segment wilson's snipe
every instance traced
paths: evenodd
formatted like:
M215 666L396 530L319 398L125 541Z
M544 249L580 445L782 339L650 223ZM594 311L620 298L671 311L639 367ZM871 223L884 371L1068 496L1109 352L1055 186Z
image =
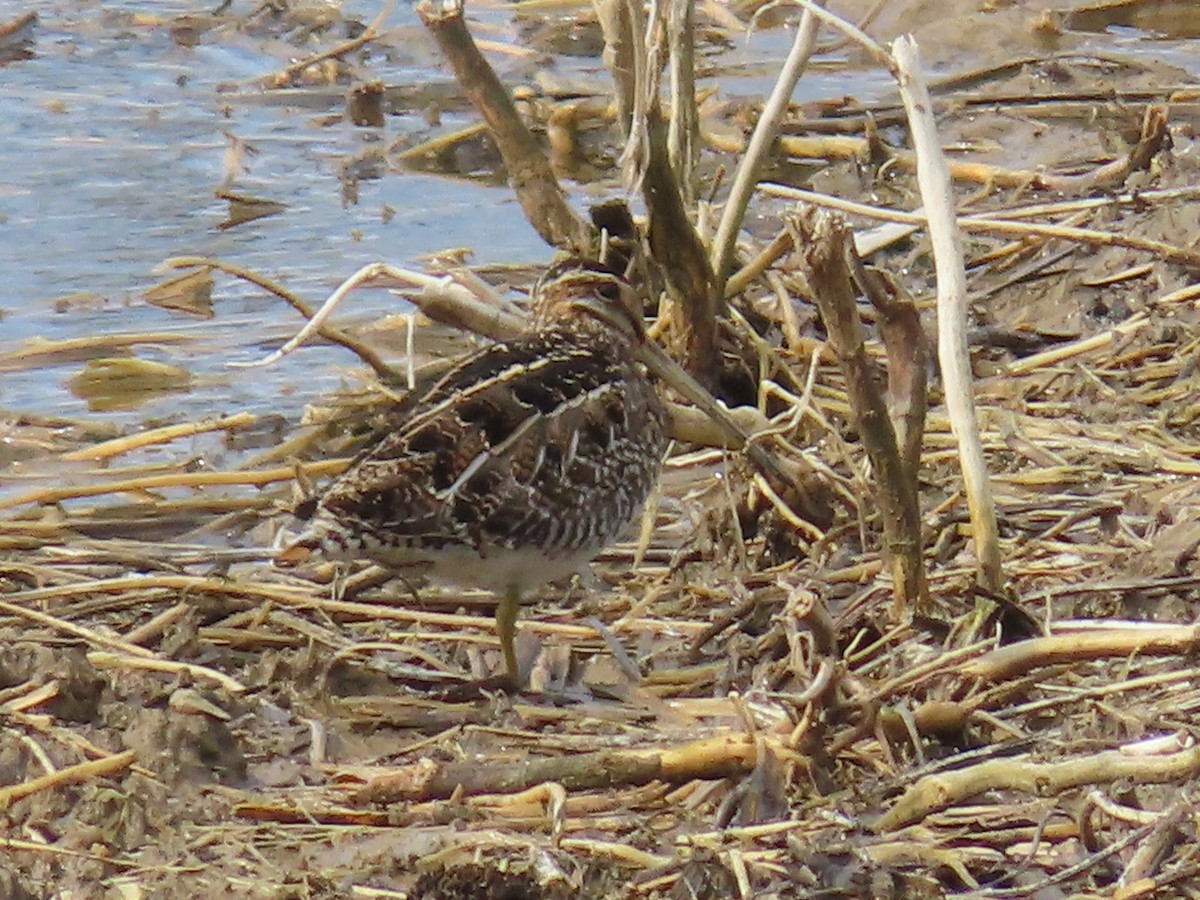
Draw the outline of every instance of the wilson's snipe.
M366 557L392 568L424 567L437 580L488 589L501 596L495 619L509 682L520 685L513 641L520 596L525 590L571 575L615 538L635 518L657 479L666 442L664 409L653 384L633 356L644 335L640 300L628 283L601 265L574 259L552 266L533 289L531 327L521 337L486 347L462 359L448 375L426 392L410 395L398 404L387 427L325 491L306 530L275 558L279 564L296 564L316 549L333 558Z

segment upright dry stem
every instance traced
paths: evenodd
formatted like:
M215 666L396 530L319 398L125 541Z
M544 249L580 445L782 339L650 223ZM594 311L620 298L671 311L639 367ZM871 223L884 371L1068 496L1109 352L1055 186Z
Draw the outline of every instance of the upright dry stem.
M938 355L945 388L945 400L952 431L957 440L975 546L986 587L998 593L1004 586L995 508L978 426L966 326L967 298L965 271L953 200L952 184L932 114L932 102L922 73L916 42L908 35L892 43L901 94L909 121L918 163L917 172L935 259L937 283Z
M806 11L803 15L792 46L772 93L764 105L748 146L737 169L736 176L720 220L713 246L712 267L719 285L723 285L733 258L738 234L765 160L778 134L779 128L798 80L815 48L818 21L811 12Z
M691 222L683 202L677 178L668 158L665 124L655 100L648 113L649 152L647 166L642 182L649 222L649 240L652 257L662 269L672 297L683 311L682 324L687 350L687 368L703 382L714 382L718 366L716 317L723 306L723 297L718 291L705 249Z
M826 212L809 208L789 217L788 224L797 251L794 258L823 317L830 345L834 349L846 381L852 417L876 476L877 498L882 517L886 549L893 576L893 589L897 612L922 608L927 598L916 473L903 459L872 362L867 354L848 261L852 235L847 225Z
M690 37L678 34L678 27L690 26L690 0L665 0L672 4L666 11L652 3L649 18L642 4L627 0L594 0L606 41L605 62L614 78L620 120L627 122L626 149L622 157L626 182L632 189L640 185L647 207L650 256L661 270L671 296L682 311L681 323L689 370L704 383L714 381L718 362L716 318L723 307L723 298L715 285L705 248L688 214L690 167L697 149L687 136L697 129L679 116L685 109L695 116ZM670 127L664 120L659 99L664 34L672 44L672 80L676 106Z
M927 409L927 386L928 344L917 307L910 297L888 273L864 265L852 246L849 252L849 260L856 280L878 313L878 327L887 351L887 404L903 462L907 470L907 477L915 487L918 479Z
M668 138L669 158L677 176L685 205L694 207L696 199L695 168L698 157L699 116L695 101L694 40L694 0L667 0L666 20L670 54L669 58L672 107Z
M592 229L572 208L552 171L548 158L521 120L509 94L475 44L466 26L459 0L447 0L439 9L429 0L422 0L415 8L454 70L456 78L469 100L485 121L505 162L511 185L528 220L548 244L573 253L592 256L594 242Z
M592 0L604 38L605 44L602 59L614 83L617 120L622 135L628 137L631 131L636 83L636 47L634 41L634 28L629 5L623 0Z

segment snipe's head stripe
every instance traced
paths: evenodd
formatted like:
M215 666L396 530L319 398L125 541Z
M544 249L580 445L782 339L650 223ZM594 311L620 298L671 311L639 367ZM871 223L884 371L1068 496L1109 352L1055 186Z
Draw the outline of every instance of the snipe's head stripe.
M641 300L636 291L619 275L602 264L579 258L569 258L552 265L537 282L531 294L534 328L543 327L555 321L578 318L583 316L596 320L632 343L644 341L643 310Z

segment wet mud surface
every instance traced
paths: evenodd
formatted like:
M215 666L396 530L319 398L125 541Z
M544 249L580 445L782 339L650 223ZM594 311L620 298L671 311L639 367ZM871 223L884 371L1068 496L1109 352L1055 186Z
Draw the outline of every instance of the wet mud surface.
M469 246L481 277L518 297L549 252L522 219L486 139L451 140L398 163L397 155L475 122L411 11L399 9L368 48L289 73L293 60L355 38L380 10L372 5L39 4L37 22L0 30L0 113L17 139L3 145L0 351L0 897L526 898L707 897L1173 896L1195 888L1195 646L1200 597L1195 478L1200 472L1196 267L1162 254L1192 252L1200 231L1197 43L1169 2L1118 9L950 2L889 5L867 28L880 40L913 29L939 87L941 141L952 151L960 211L1104 231L1134 243L974 230L965 237L980 418L1016 607L977 592L952 440L935 390L922 468L932 610L912 621L895 620L868 494L836 366L812 354L825 335L809 305L781 314L764 282L745 294L794 391L817 410L787 434L826 465L836 486L823 543L788 521L733 454L681 445L668 464L649 546L630 538L603 554L592 577L544 589L521 615L519 650L533 670L529 694L470 692L499 666L490 598L362 575L334 587L330 570L275 571L263 551L292 520L294 461L350 454L362 426L316 429L329 443L271 455L297 432L303 408L320 423L362 377L346 350L321 344L251 376L224 365L259 357L292 334L300 318L279 301L224 275L146 298L169 255L218 256L282 281L315 303L360 265ZM770 180L900 210L918 206L897 99L856 50L830 50L787 119ZM546 105L602 96L603 75L586 11L524 12L481 4L472 28L515 49L494 54L502 79ZM749 36L713 9L705 15L704 84L721 90L704 108L706 173L730 166L791 38L782 27ZM612 134L598 114L578 129L586 170L562 174L579 202L619 191ZM884 246L870 260L901 277L929 321L934 277L921 235ZM406 353L406 331L374 324L401 300L366 289L343 323L397 361ZM361 128L345 120L348 90L382 79L385 125ZM243 413L249 418L108 453L106 440ZM746 229L769 242L792 199L760 192ZM1150 107L1166 109L1165 130L1145 164L1115 169L1146 139ZM450 355L473 341L418 327L421 359ZM135 398L110 359L163 366L135 369ZM801 142L833 135L864 142L848 150ZM233 484L217 474L279 471Z

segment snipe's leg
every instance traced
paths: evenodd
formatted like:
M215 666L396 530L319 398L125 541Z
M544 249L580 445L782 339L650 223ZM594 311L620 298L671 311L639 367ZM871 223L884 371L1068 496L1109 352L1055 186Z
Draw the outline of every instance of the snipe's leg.
M521 688L520 674L514 646L516 622L519 610L520 593L514 588L508 587L502 595L496 611L496 627L504 659L506 674L514 690Z

